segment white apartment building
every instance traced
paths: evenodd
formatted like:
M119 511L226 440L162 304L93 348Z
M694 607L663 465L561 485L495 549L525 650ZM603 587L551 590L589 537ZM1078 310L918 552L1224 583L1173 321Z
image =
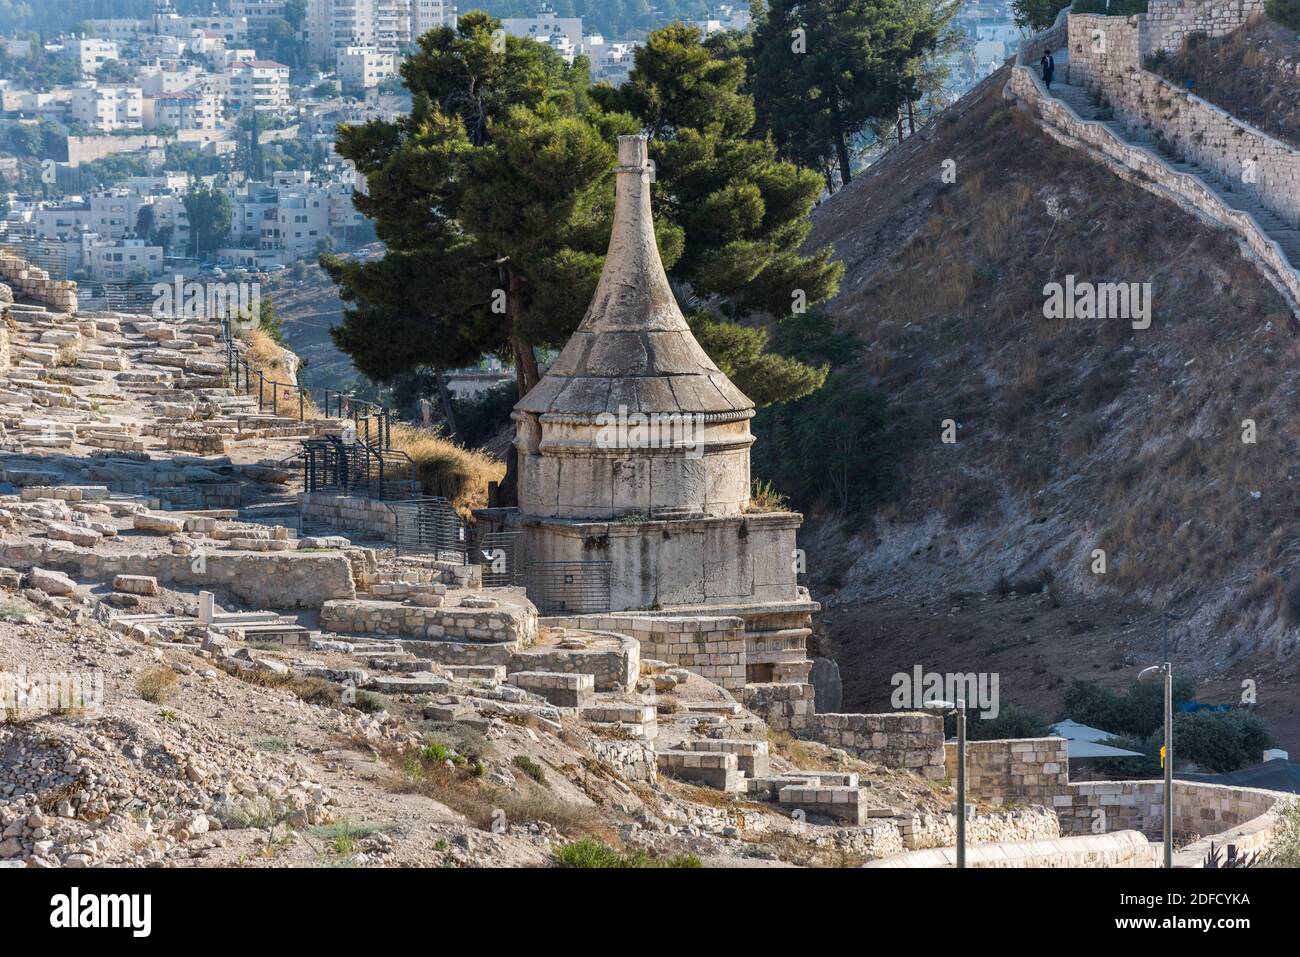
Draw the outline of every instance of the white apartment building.
M70 108L70 114L73 124L98 132L110 132L123 129L140 128L142 124L143 100L141 88L134 86L100 85L86 85L73 90Z
M63 46L64 55L74 60L83 76L94 76L105 63L120 58L117 44L113 41L96 37L83 37L66 41Z
M328 195L323 189L281 190L274 213L263 220L259 241L259 249L281 252L288 260L316 257L321 242L329 235L330 204Z
M543 4L536 17L527 18L501 18L502 27L506 33L513 36L532 39L554 45L552 38L559 37L567 40L569 47L575 50L581 47L583 41L582 18L560 18L549 5Z
M81 236L82 267L95 282L124 282L155 278L163 273L164 252L161 247L148 245L141 239L121 239L105 241L91 231Z
M162 93L182 92L199 86L208 74L197 66L171 62L140 65L133 74L145 97L156 96Z
M283 64L267 60L236 61L228 71L229 87L227 103L233 110L255 109L261 111L285 110L289 105L289 68Z
M709 11L703 19L695 21L694 25L699 28L705 36L718 32L730 30L737 31L742 31L748 28L752 19L750 11L746 8L736 7L728 5L721 5Z
M441 26L456 27L457 9L453 0L410 0L412 42L428 31Z
M455 23L455 6L450 0L307 0L304 33L309 61L334 65L339 52L351 47L373 47L381 53L396 54L422 32L444 23Z
M382 53L373 47L347 47L337 52L336 74L343 89L374 89L384 79L396 73L396 57L390 53Z
M167 92L145 97L143 101L142 124L145 129L155 129L159 127L170 127L177 130L216 130L220 124L222 108L220 98L213 94L206 94L195 91Z
M581 53L589 58L592 81L596 83L607 83L614 86L618 86L625 82L635 65L635 52L640 44L633 42L607 43L601 35L590 35L584 38Z
M180 16L173 13L156 17L154 32L180 38L188 42L196 30L220 35L228 46L248 47L249 27L247 19L241 16L225 16L214 14L207 16Z

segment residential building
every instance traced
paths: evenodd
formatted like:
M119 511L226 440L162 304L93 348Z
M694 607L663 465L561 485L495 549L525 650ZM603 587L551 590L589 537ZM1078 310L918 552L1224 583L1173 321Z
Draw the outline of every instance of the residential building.
M80 37L66 41L63 45L63 54L76 62L83 76L94 76L105 63L119 58L119 50L117 44L113 41L96 37Z
M289 67L268 59L234 62L228 72L229 81L228 104L231 109L238 111L253 109L264 111L282 110L289 106Z
M102 85L90 84L74 89L71 98L71 121L76 126L101 133L142 127L142 90L137 86Z
M336 74L343 89L369 89L377 87L381 80L396 73L395 56L390 53L382 53L373 47L347 47L337 52Z

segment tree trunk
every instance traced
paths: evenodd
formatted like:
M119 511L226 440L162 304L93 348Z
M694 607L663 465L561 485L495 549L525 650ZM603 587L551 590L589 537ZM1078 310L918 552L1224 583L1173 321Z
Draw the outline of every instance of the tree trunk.
M915 105L910 99L907 103L907 111L909 130L909 135L913 135L916 133L915 112Z
M443 414L452 435L456 435L458 430L446 383L444 371L438 368L435 372L435 381Z
M841 173L841 188L846 187L851 181L852 176L850 164L850 156L847 144L846 133L843 127L840 107L836 93L832 90L831 99L831 104L834 126L834 135L836 151Z

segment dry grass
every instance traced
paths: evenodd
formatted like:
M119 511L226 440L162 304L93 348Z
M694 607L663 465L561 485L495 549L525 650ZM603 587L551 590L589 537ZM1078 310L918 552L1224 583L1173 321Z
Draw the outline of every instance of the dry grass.
M394 424L391 430L391 444L405 453L414 461L417 476L425 493L446 497L463 515L472 509L486 506L488 481L501 481L505 474L505 465L484 452L462 446L438 432L405 424Z
M157 704L166 702L174 696L179 685L179 681L175 672L169 667L160 667L145 671L138 678L136 684L137 693L146 701Z
M1255 17L1246 28L1218 38L1194 37L1185 48L1172 56L1152 61L1149 67L1180 88L1189 77L1195 80L1195 94L1293 146L1300 147L1300 76L1293 68L1300 55L1300 43L1295 32L1261 17Z
M296 384L291 374L294 363L289 361L285 350L261 329L254 327L247 330L243 335L248 347L247 353L249 361L255 371L260 371L269 379Z
M753 512L789 512L788 497L780 493L770 481L753 479L749 502L746 511Z

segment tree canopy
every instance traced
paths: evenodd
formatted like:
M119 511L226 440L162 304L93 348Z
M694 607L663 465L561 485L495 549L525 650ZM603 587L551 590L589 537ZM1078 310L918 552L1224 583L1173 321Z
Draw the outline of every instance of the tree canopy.
M424 35L400 71L413 100L410 116L340 129L337 149L366 176L367 190L354 201L373 220L387 255L367 264L325 256L321 264L338 284L348 309L333 338L364 374L383 382L422 366L444 369L471 363L487 352L514 358L521 393L538 379L534 347L560 347L579 322L599 280L612 219L615 140L621 134L648 130L657 170L655 197L656 234L665 267L674 283L717 310L695 321L706 349L713 343L737 372L737 385L769 401L803 395L820 385L825 371L763 352L767 334L734 326L730 319L761 312L779 320L798 302L818 302L833 294L841 271L826 249L808 257L797 251L808 231L807 214L820 191L817 177L778 160L771 141L751 134L755 108L741 89L745 69L708 49L695 29L674 25L652 35L624 89L592 88L583 58L569 65L545 45L504 35L496 21L478 11Z

